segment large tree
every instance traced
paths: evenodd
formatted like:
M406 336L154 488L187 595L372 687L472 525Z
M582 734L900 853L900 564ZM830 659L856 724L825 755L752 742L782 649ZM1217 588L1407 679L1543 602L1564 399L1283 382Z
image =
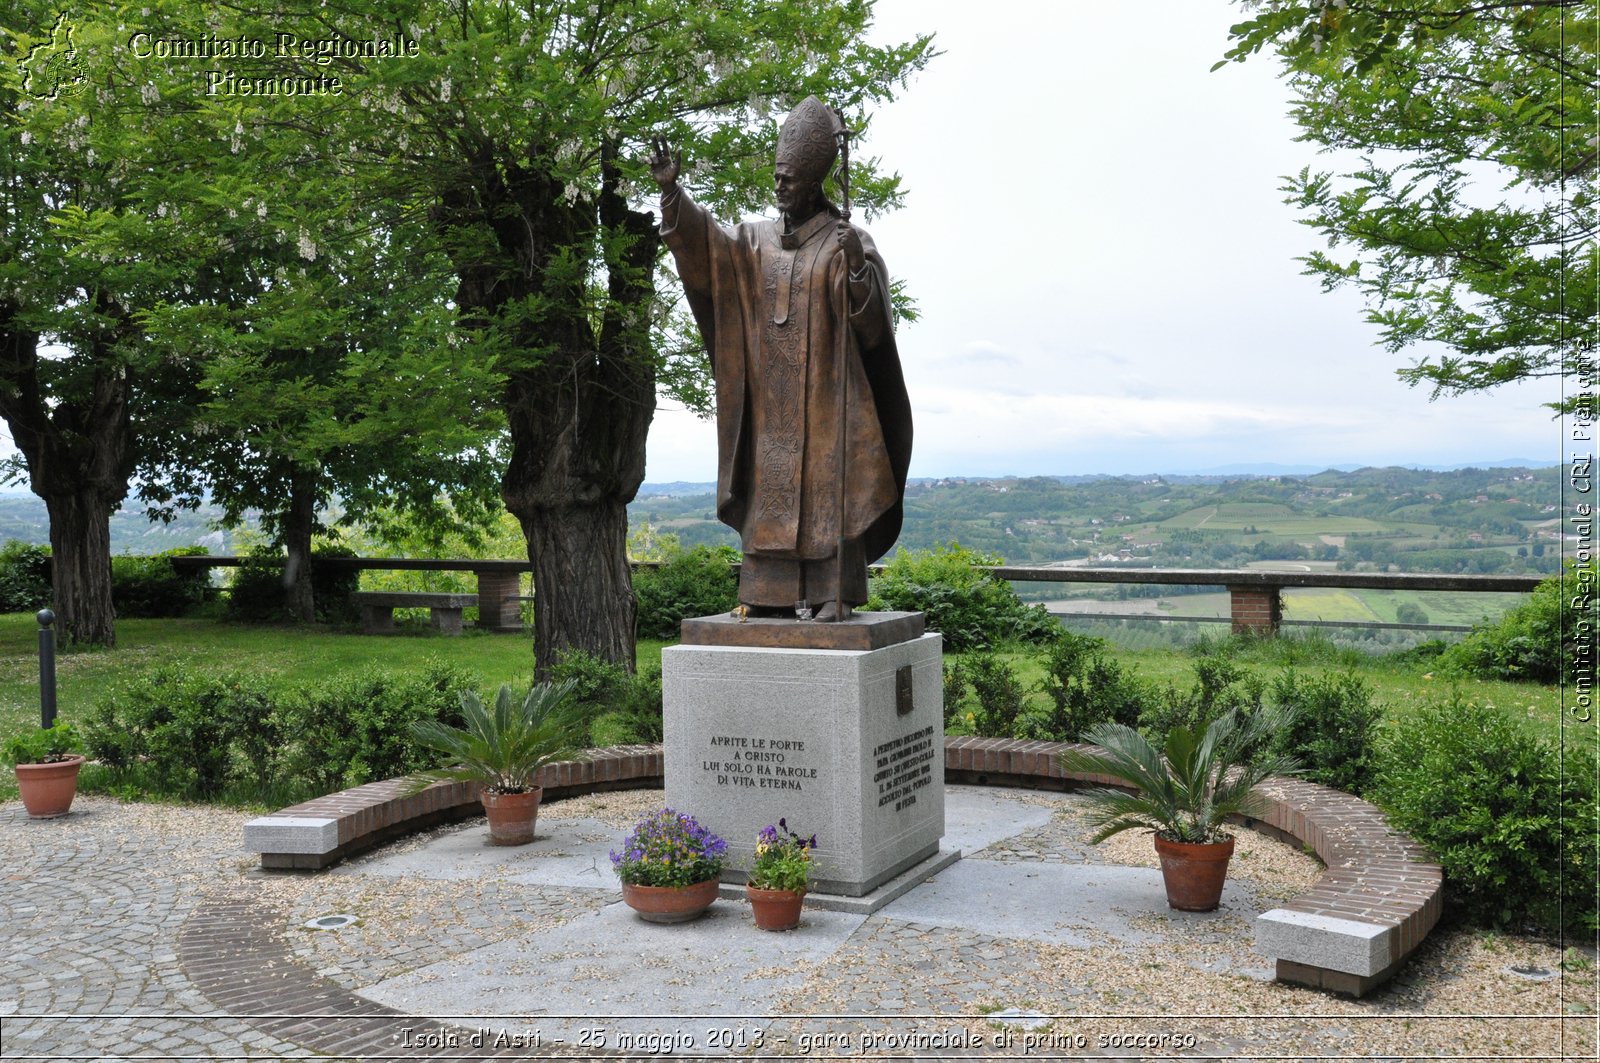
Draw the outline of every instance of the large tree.
M52 549L53 601L65 640L108 644L115 640L110 581L109 516L127 494L144 442L134 427L145 418L161 419L160 399L184 375L145 341L137 316L163 298L181 297L184 271L166 249L172 244L172 222L156 209L160 174L183 166L184 139L150 132L165 119L155 108L138 114L118 105L106 79L117 49L116 25L103 22L69 23L44 3L18 3L0 17L0 410L21 458L13 470L47 504Z
M1284 189L1329 244L1304 260L1328 289L1348 284L1360 290L1389 350L1433 340L1448 348L1399 370L1400 377L1442 395L1485 389L1514 380L1552 376L1592 377L1596 337L1596 137L1600 74L1596 61L1597 7L1593 0L1418 0L1398 5L1382 0L1240 0L1252 17L1233 27L1227 59L1242 61L1270 45L1283 60L1294 96L1292 113L1308 141L1360 160L1340 175L1306 167ZM1593 394L1575 390L1556 406L1593 415Z
M372 211L427 209L434 243L454 264L457 321L498 371L510 445L500 489L505 503L523 526L534 571L536 674L544 676L561 653L575 648L633 666L635 609L625 549L627 508L644 475L645 441L662 379L668 309L645 159L651 138L664 132L701 166L689 179L700 199L730 217L766 204L777 117L810 92L841 105L859 121L870 102L884 100L932 55L928 39L879 48L863 40L873 6L865 0L819 6L740 0L695 5L657 0L474 2L468 0L320 0L299 10L281 4L268 19L239 18L227 31L265 40L286 32L311 41L416 41L415 54L401 58L353 55L339 43L312 57L272 55L245 73L264 78L338 76L342 92L276 110L273 124L242 120L245 139L268 138L296 126L309 149L339 158ZM871 211L896 201L899 186L861 158L855 198Z

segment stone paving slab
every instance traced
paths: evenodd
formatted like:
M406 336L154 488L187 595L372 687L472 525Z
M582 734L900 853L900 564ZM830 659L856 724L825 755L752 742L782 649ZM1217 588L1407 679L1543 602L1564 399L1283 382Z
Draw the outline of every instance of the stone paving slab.
M670 1059L721 1051L824 1060L990 1056L1031 1059L1221 1057L1364 1059L1450 1055L1483 1058L1595 1058L1594 970L1560 967L1561 950L1515 938L1488 940L1453 931L1432 936L1394 979L1358 1002L1260 980L1250 972L1252 931L1244 908L1219 912L1202 929L1178 913L1130 912L1114 946L1073 944L1042 925L1030 931L1004 909L1027 900L1031 887L1146 859L1147 840L1085 848L1072 796L960 789L973 799L968 856L956 866L975 878L963 892L972 918L943 920L930 899L908 896L905 909L858 920L844 936L814 920L853 918L818 912L781 950L743 921L743 907L718 901L722 913L700 931L726 927L727 941L696 942L692 962L671 952L686 927L647 948L609 887L515 881L511 860L462 878L383 873L383 862L450 837L482 835L481 824L443 830L314 876L264 874L237 846L245 814L80 797L71 816L46 823L30 821L14 801L0 810L0 1060L579 1058L645 1053L651 1043L622 1046L610 1020L593 1022L606 1044L464 1044L476 1021L464 1017L445 1024L361 995L439 964L527 952L546 940L571 942L573 969L604 966L608 949L633 957L625 975L588 981L601 994L633 993L638 970L652 970L662 984L721 949L754 948L778 961L751 970L767 987L760 1016L737 1015L734 1001L711 1022L681 1020L655 1032L658 1059L669 1036L695 1038ZM553 814L547 826L556 843L539 860L563 865L618 826ZM1307 859L1296 848L1242 838L1237 880L1264 906L1303 886L1252 877L1250 845L1277 847L1293 862ZM359 918L344 930L317 933L301 926L310 917L344 910ZM1537 983L1505 971L1548 968L1556 977ZM1017 821L998 836L984 824L1009 816ZM1196 1040L1140 1050L1176 1033Z

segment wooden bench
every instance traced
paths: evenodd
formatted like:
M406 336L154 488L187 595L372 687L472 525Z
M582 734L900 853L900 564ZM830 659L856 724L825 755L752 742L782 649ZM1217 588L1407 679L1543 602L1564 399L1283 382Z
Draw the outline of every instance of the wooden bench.
M353 592L349 599L361 608L363 629L368 634L390 633L395 630L393 612L394 608L429 608L432 627L447 635L460 635L463 629L462 612L464 608L475 608L478 604L478 595L466 593L420 592Z

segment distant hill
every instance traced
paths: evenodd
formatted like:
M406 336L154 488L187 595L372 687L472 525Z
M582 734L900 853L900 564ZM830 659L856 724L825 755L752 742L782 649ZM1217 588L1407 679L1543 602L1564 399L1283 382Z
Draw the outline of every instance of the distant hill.
M1321 469L1311 473L1209 471L1190 475L918 478L909 482L900 548L926 548L952 540L1020 564L1062 563L1216 568L1295 560L1323 567L1431 572L1549 572L1559 566L1561 467L1504 463L1493 467ZM676 482L645 485L630 508L630 522L673 534L684 546L737 544L735 534L716 519L714 483ZM233 553L233 538L213 526L220 514L213 506L167 525L151 524L140 511L118 513L111 521L112 552L144 554L198 543L214 553ZM30 494L0 494L0 540L49 541L44 503Z
M916 549L954 541L1018 564L1083 563L1136 566L1222 568L1288 560L1344 569L1432 572L1549 572L1560 564L1560 466L1439 469L1399 468L1322 469L1310 474L1246 474L921 479L908 483L905 520L898 547ZM712 493L641 496L629 509L632 520L675 535L683 545L736 544L734 533L716 520Z

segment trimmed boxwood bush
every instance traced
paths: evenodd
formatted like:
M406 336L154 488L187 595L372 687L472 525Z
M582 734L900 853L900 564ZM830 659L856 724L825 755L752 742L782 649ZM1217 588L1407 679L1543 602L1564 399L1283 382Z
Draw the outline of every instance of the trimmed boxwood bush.
M864 607L869 610L922 611L926 616L928 629L942 633L946 650L955 652L991 648L1009 642L1045 643L1060 634L1060 624L1040 605L1025 605L1010 584L995 578L979 566L1003 564L1002 557L977 553L955 543L938 545L931 550L900 550L887 562L881 575L871 581L871 597Z
M637 633L641 638L677 640L682 619L729 612L738 604L738 578L731 566L739 560L737 552L726 546L713 548L701 545L686 551L675 547L669 548L660 563L653 567L642 567L633 572L633 586L638 604Z
M1393 826L1429 848L1445 870L1447 900L1467 918L1485 925L1519 931L1527 927L1594 931L1597 922L1595 901L1597 806L1594 763L1587 755L1569 750L1565 759L1502 711L1467 699L1458 691L1399 723L1383 754L1382 769L1370 796L1388 815Z
M9 539L0 549L0 613L35 611L49 605L52 597L49 547Z
M209 552L203 547L192 546L178 548L147 556L122 555L112 556L112 596L116 615L120 617L158 618L183 616L204 602L209 581L208 572L201 570L180 574L171 564L169 558L180 556L203 556Z

